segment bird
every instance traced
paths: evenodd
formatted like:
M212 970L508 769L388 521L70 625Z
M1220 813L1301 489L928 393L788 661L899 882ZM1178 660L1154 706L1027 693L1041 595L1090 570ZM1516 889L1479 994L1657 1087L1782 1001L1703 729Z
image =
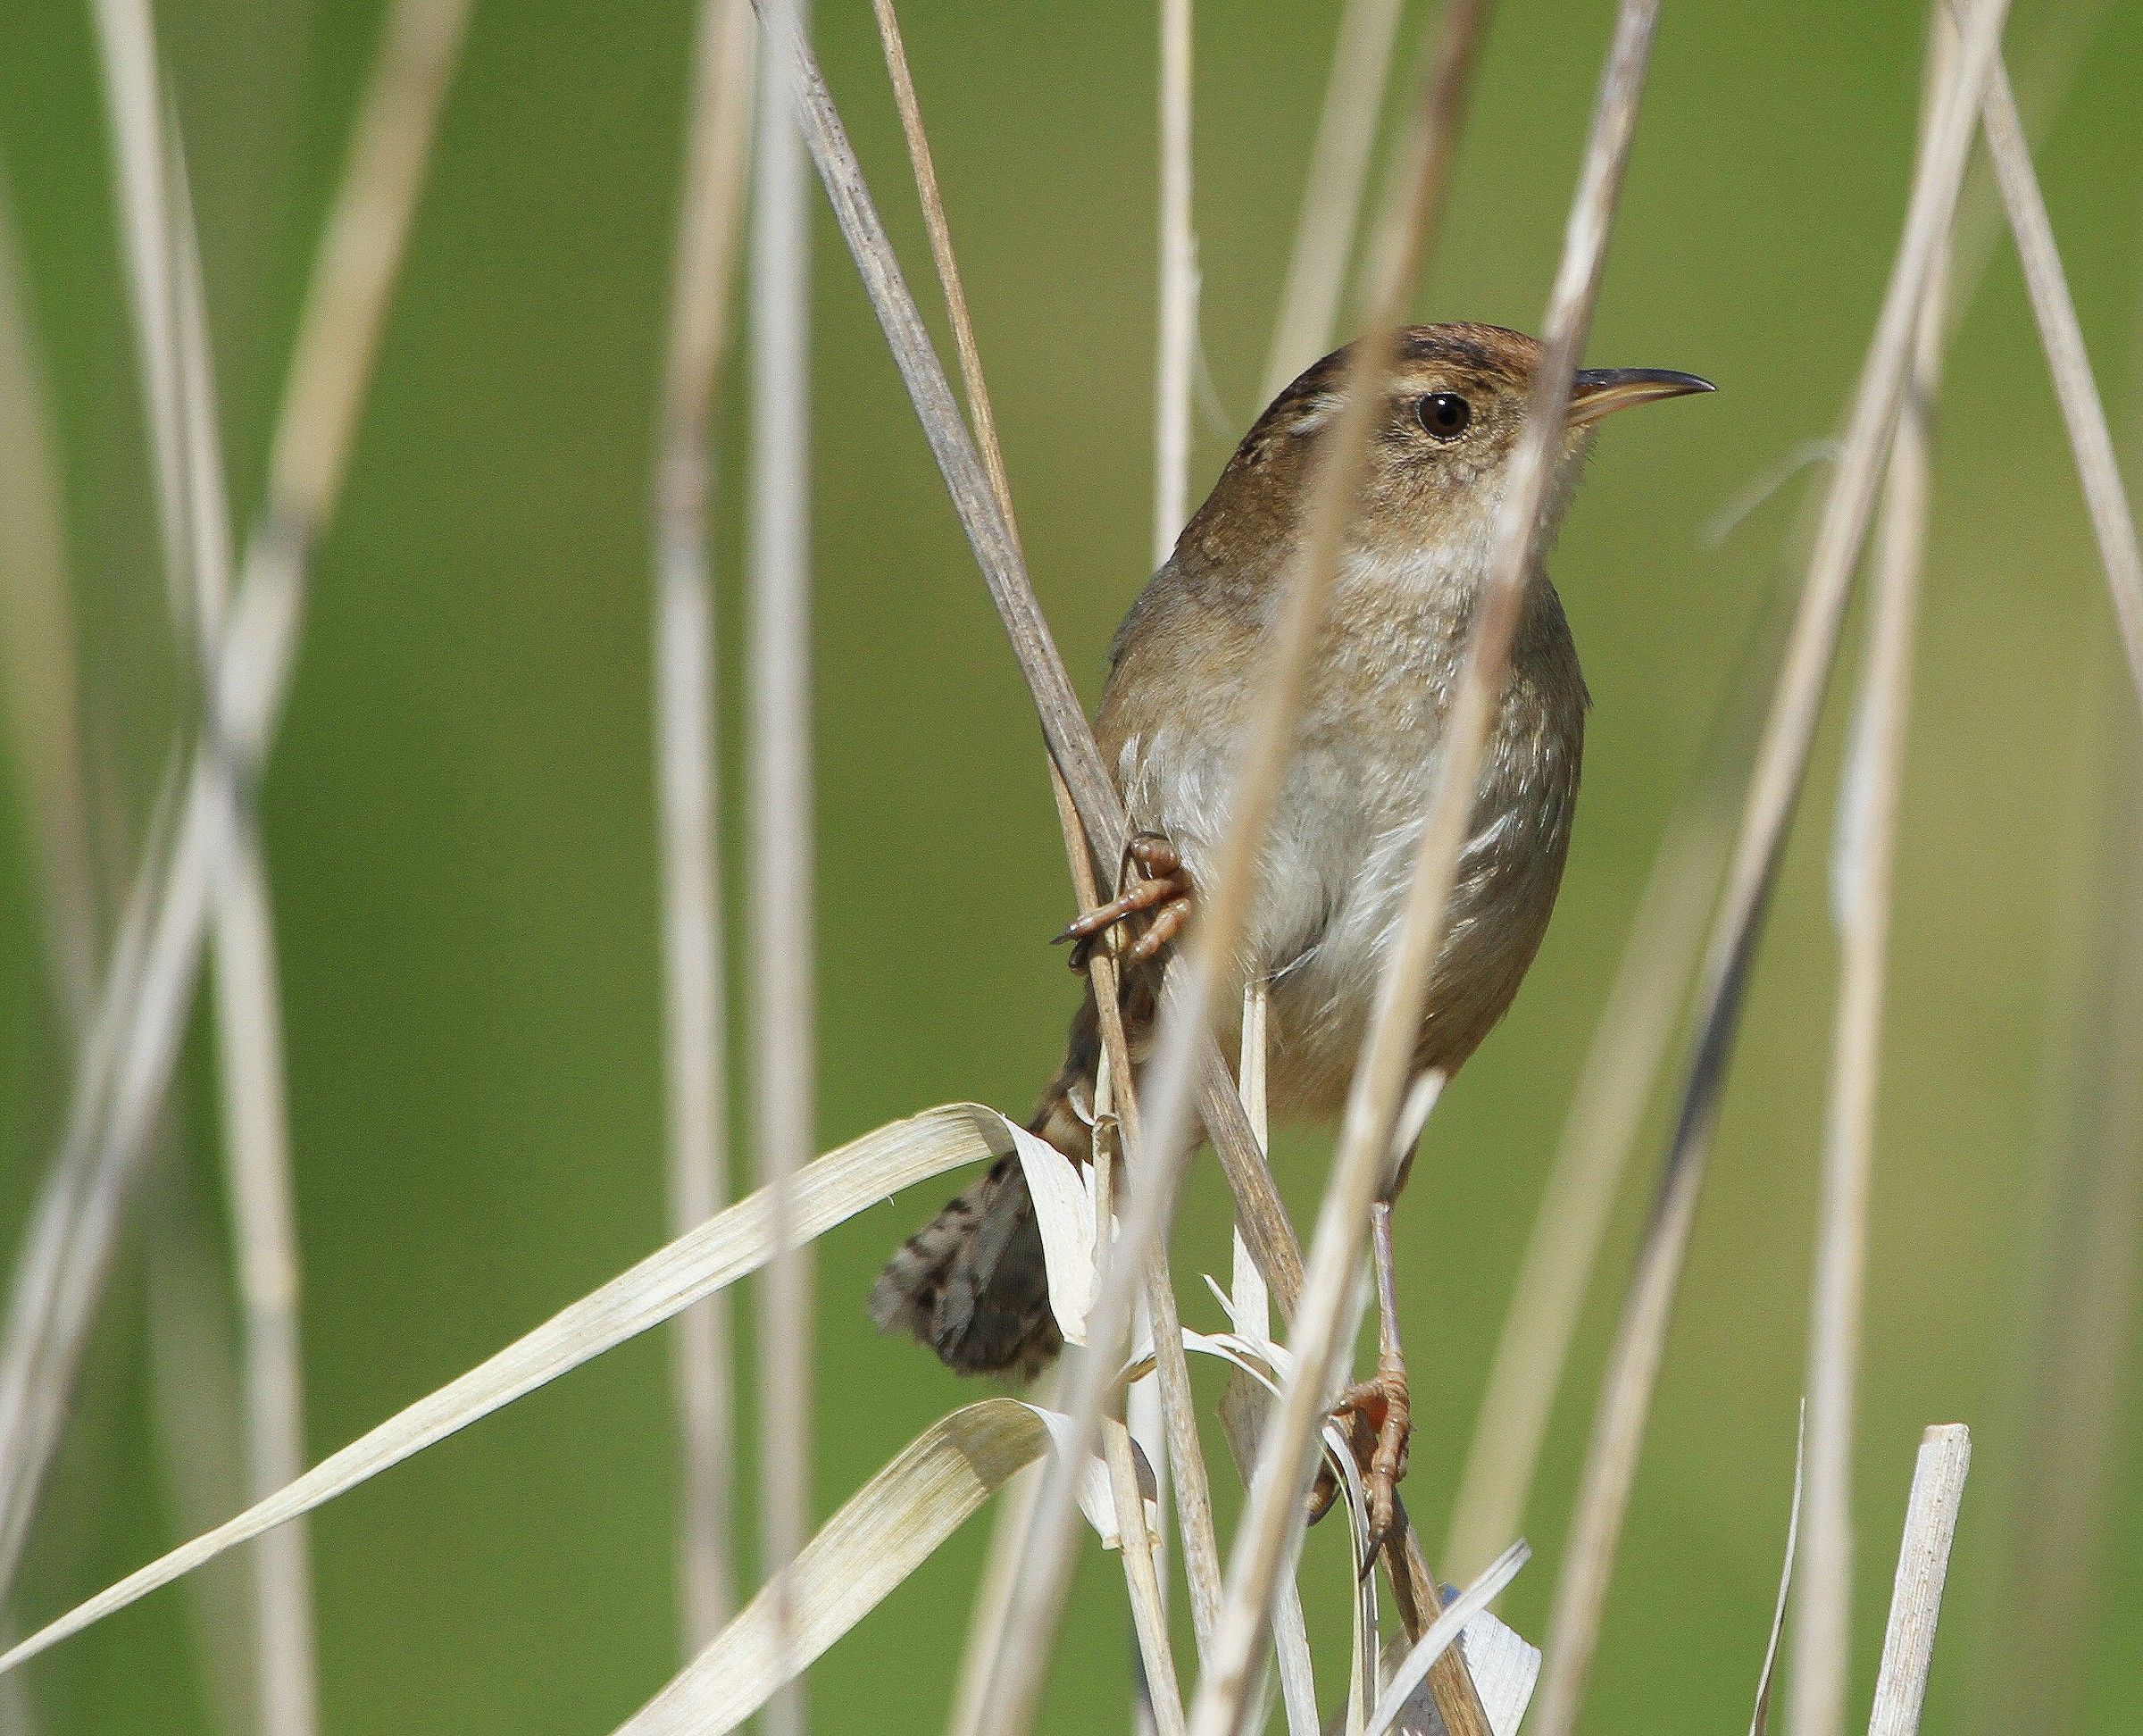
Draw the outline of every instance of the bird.
M1345 524L1322 625L1304 678L1299 721L1228 984L1214 1004L1238 1010L1244 983L1267 985L1267 1098L1273 1119L1315 1123L1340 1110L1400 918L1477 598L1488 579L1495 523L1546 352L1533 338L1490 324L1447 323L1405 328L1388 341L1357 500ZM1076 959L1119 924L1134 1057L1150 1037L1160 967L1196 914L1199 886L1222 849L1230 787L1305 530L1313 487L1355 367L1353 345L1322 357L1282 389L1249 430L1116 633L1094 728L1132 827L1121 892L1065 929ZM1567 617L1545 563L1601 417L1627 406L1715 389L1700 376L1658 369L1584 369L1572 378L1538 538L1413 1057L1416 1081L1447 1082L1505 1014L1547 932L1571 843L1589 699ZM1005 1157L905 1242L877 1278L868 1310L880 1330L906 1329L958 1373L1030 1378L1060 1348L1034 1206L1017 1157ZM1378 1375L1340 1399L1376 1431L1375 1496L1385 1516L1404 1464L1408 1409L1398 1341L1390 1206L1405 1178L1406 1151L1389 1169L1372 1223L1380 1327ZM1090 981L1058 1072L1030 1128L1078 1164L1090 1161L1099 1027ZM1227 1053L1239 1036L1233 1010L1215 1019Z

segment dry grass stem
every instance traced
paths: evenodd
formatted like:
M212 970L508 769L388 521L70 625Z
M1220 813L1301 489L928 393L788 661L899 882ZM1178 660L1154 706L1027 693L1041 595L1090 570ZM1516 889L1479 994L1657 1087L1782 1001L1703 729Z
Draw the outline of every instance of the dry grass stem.
M146 398L174 621L181 643L198 652L205 682L223 631L234 560L197 245L175 122L163 113L152 20L142 0L102 0L96 11L115 150L124 245ZM227 764L217 797L226 812L224 855L214 865L210 918L214 948L219 1066L242 1326L248 1495L258 1498L296 1476L304 1465L303 1385L296 1318L298 1260L288 1135L279 997L264 858ZM309 1561L304 1528L293 1525L254 1550L254 1624L262 1727L275 1736L306 1736L318 1726ZM95 1302L92 1289L69 1332L86 1331Z
M142 1289L148 1423L158 1453L165 1505L174 1529L182 1536L207 1529L246 1504L242 1408L233 1348L238 1340L221 1254L180 1165L161 1161L146 1193ZM262 1729L259 1659L253 1608L257 1578L249 1563L230 1561L196 1575L188 1582L188 1614L202 1692L214 1730L239 1732Z
M29 1243L19 1264L0 1359L0 1565L13 1570L54 1431L38 1417L63 1402L146 1135L173 1060L209 915L209 892L227 825L219 764L257 765L277 719L293 655L305 564L337 494L382 313L466 17L467 0L404 0L388 16L378 70L365 96L343 187L331 213L304 314L270 462L267 508L248 552L207 695L212 726L182 780L177 820L145 855L145 869L127 903L139 929L107 966L54 1164L33 1213Z
M1778 1590L1754 1703L1749 1736L1767 1736L1775 1674L1796 1565L1805 1468L1806 1406L1804 1401L1797 1428L1797 1445L1792 1492Z
M261 1502L125 1577L0 1655L1 1673L229 1550L309 1512L610 1349L673 1318L703 1298L765 1267L780 1247L771 1198L762 1189L664 1246L454 1380L389 1417ZM1017 1145L1015 1127L995 1111L972 1104L951 1104L888 1123L815 1160L795 1179L791 1228L796 1237L813 1239L905 1187L1009 1154Z
M1015 552L1019 549L1017 523L972 324L952 243L944 204L893 0L872 0L881 42L929 236L936 271L947 306L974 438L993 498ZM1208 1480L1199 1451L1187 1367L1175 1331L1176 1306L1163 1267L1156 1273L1149 1264L1147 1305L1155 1317L1156 1376L1182 1531L1196 1631L1202 1645L1219 1598L1218 1548L1211 1516ZM1106 1059L1118 1083L1119 1114L1130 1152L1139 1150L1138 1108L1113 954L1105 948L1097 950L1090 966ZM1086 829L1063 776L1052 759L1051 779L1079 905L1088 909L1102 900Z
M1840 972L1823 1142L1807 1362L1805 1556L1788 1706L1789 1736L1830 1736L1843 1727L1848 1685L1853 1577L1853 1445L1898 805L1902 789L1915 622L1930 508L1932 408L1940 370L1946 260L1938 257L1922 307L1911 382L1897 421L1875 537L1867 647L1837 822L1833 881L1840 933ZM1930 54L1929 104L1943 89L1954 45L1937 40Z
M240 1315L247 1500L260 1498L298 1476L305 1464L304 1386L298 1316L300 1261L288 1131L280 990L266 863L256 826L235 789L229 794L232 821L210 909L218 1059ZM168 148L173 197L179 373L186 446L180 463L188 485L196 619L204 672L223 630L234 563L228 491L221 451L196 228L174 123ZM261 1540L253 1551L263 1728L273 1736L306 1736L319 1725L309 1540L302 1522Z
M1752 773L1750 793L1707 954L1695 1047L1682 1105L1610 1357L1548 1628L1536 1736L1568 1736L1578 1714L1710 1143L1752 955L1804 774L1849 590L1904 389L1922 305L1955 207L1980 90L1997 49L2006 0L1980 0L1916 171L1907 219L1817 534L1771 714Z
M1104 1429L1104 1452L1121 1533L1118 1548L1126 1574L1141 1668L1141 1705L1151 1709L1159 1736L1184 1736L1185 1723L1180 1689L1177 1679L1159 1571L1159 1542L1145 1524L1144 1502L1139 1496L1130 1432L1111 1427Z
M1159 309L1155 379L1155 472L1153 563L1156 568L1167 561L1187 518L1191 425L1191 388L1197 339L1197 277L1192 211L1192 72L1193 20L1191 0L1159 0L1159 196L1158 200Z
M1938 1424L1926 1430L1916 1458L1869 1729L1869 1736L1913 1736L1919 1727L1950 1553L1969 1465L1971 1447L1969 1431L1963 1424Z
M963 420L868 191L852 146L810 49L785 22L780 0L755 0L763 20L788 46L798 86L799 116L831 204L1029 688L1054 764L1088 836L1097 864L1113 873L1126 830L1123 808L1029 583L1015 537L996 503L983 462ZM1285 1307L1299 1281L1299 1249L1216 1046L1208 1041L1200 1084L1200 1108L1254 1250Z
M1161 0L1158 8L1158 314L1156 325L1155 480L1152 563L1156 568L1167 562L1187 518L1192 422L1192 384L1197 346L1198 288L1193 217L1193 14L1191 0ZM1134 1432L1143 1442L1164 1431L1180 1505L1185 1509L1185 1562L1197 1646L1203 1658L1217 1619L1221 1585L1220 1553L1210 1509L1210 1490L1191 1404L1177 1307L1169 1276L1165 1237L1147 1253L1146 1305L1157 1352L1155 1385L1135 1384L1129 1394L1128 1413ZM1122 1089L1131 1107L1134 1160L1142 1156L1127 1047Z
M1089 1323L1098 1360L1083 1367L1070 1406L1077 1427L1098 1406L1107 1366L1128 1328L1130 1276L1162 1240L1189 1142L1192 1090L1217 1062L1209 1035L1214 999L1247 910L1254 866L1291 747L1302 680L1355 492L1391 328L1399 319L1445 184L1455 121L1468 84L1484 7L1461 4L1448 14L1430 92L1436 110L1406 205L1397 219L1402 236L1370 339L1357 348L1309 510L1309 523L1266 663L1263 697L1231 779L1227 837L1202 889L1200 916L1188 955L1171 963L1147 1090L1146 1155L1120 1241ZM1031 1718L1047 1650L1062 1610L1071 1522L1068 1491L1054 1478L1037 1512L1030 1568L1000 1657L992 1705L1006 1730L1024 1730ZM1209 1657L1197 1703L1206 1704L1218 1666L1239 1710L1250 1698L1273 1588L1267 1581L1254 1618L1238 1617L1237 1660ZM1456 1659L1438 1673L1438 1698L1455 1736L1474 1736L1481 1716ZM1297 1281L1265 1260L1247 1213L1242 1226L1282 1310L1290 1312ZM1431 1577L1416 1575L1430 1616L1438 1604ZM1193 1726L1213 1715L1192 1709ZM1265 1573L1280 1570L1277 1548Z
M2025 59L2005 55L2005 61L2020 67L2013 79L2018 107L2031 116L2027 136L2037 143L2061 111L2111 6L2111 0L2068 0L2041 21L2037 38ZM1953 231L1946 316L1952 339L1970 310L2008 220L1997 181L1991 172L1969 174L1961 196Z
M2143 557L2109 427L2007 72L1998 58L1981 93L1986 137L2100 550L2122 644L2139 697L2143 697Z
M1619 8L1548 311L1544 359L1494 529L1488 579L1476 606L1463 672L1443 725L1435 792L1424 818L1400 932L1380 983L1378 999L1347 1106L1291 1342L1297 1364L1267 1430L1249 1505L1230 1563L1229 1606L1222 1642L1192 1711L1194 1736L1233 1736L1246 1710L1253 1647L1269 1615L1274 1587L1297 1545L1315 1428L1335 1390L1370 1204L1395 1155L1395 1133L1409 1147L1420 1128L1399 1125L1430 973L1443 938L1447 908L1491 717L1500 700L1511 643L1533 564L1554 447L1559 442L1571 379L1588 331L1648 63L1658 7L1647 0L1628 0Z
M663 916L669 1208L672 1232L680 1233L721 1209L731 1189L726 1122L726 1038L716 795L714 611L709 548L714 458L711 419L727 352L752 108L755 32L747 0L701 0L696 20L657 439L653 508L655 754ZM672 1381L680 1420L680 1592L684 1637L691 1651L707 1643L727 1621L733 1596L734 1407L729 1304L718 1296L680 1317L672 1340Z
M815 1046L811 669L809 172L780 47L761 37L748 279L752 339L746 545L748 897L753 1114L759 1176L773 1202L780 1251L765 1275L759 1337L761 1535L776 1634L786 1632L790 1599L785 1571L809 1537L813 1401L812 1248L786 1234L789 1186L813 1148ZM799 1736L806 1723L802 1683L788 1681L767 1708L766 1727L773 1736ZM808 28L803 7L786 7L790 29Z
M1638 901L1623 950L1580 1069L1479 1405L1442 1559L1443 1571L1463 1581L1493 1557L1497 1540L1521 1531L1586 1293L1702 941L1704 911L1724 860L1738 788L1728 773L1739 732L1721 730L1693 796L1671 820Z
M1335 327L1368 177L1368 167L1389 79L1403 9L1402 0L1346 0L1338 18L1332 58L1261 394L1269 402L1301 370L1326 352Z

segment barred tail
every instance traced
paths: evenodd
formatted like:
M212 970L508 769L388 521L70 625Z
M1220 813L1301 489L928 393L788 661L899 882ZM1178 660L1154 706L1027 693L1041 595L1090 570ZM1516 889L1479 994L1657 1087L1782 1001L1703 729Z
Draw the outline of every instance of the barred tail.
M883 1269L869 1298L870 1316L881 1330L906 1329L956 1372L1031 1377L1054 1359L1063 1342L1049 1306L1043 1247L1028 1185L1016 1156L1007 1155L904 1243ZM1072 1106L1083 1082L1069 1064L1030 1127L1078 1164L1090 1160L1090 1134Z

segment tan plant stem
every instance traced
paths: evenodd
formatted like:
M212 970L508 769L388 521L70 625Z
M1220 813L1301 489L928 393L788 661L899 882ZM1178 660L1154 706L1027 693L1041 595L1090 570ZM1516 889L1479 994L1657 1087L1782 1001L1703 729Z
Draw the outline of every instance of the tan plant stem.
M1955 208L1980 88L1996 55L2006 0L1979 0L1951 82L1918 163L1904 230L1821 522L1768 722L1707 955L1694 1049L1674 1131L1625 1302L1597 1409L1549 1625L1535 1736L1568 1736L1577 1719L1705 1167L1754 950L1805 769L1850 588L1902 397L1921 309Z
M1876 534L1868 647L1837 827L1835 883L1841 936L1841 968L1825 1127L1807 1363L1806 1471L1801 1590L1788 1699L1789 1736L1829 1736L1843 1728L1847 1695L1853 1582L1852 1469L1863 1302L1898 804L1901 793L1915 620L1930 506L1932 405L1939 384L1944 326L1943 261L1938 258L1922 308L1911 383L1896 430ZM1939 42L1930 56L1930 105L1946 82L1948 51Z
M1655 0L1625 0L1618 10L1548 312L1545 354L1494 528L1488 578L1475 605L1463 672L1443 723L1435 789L1422 829L1399 935L1379 985L1378 999L1347 1103L1292 1338L1296 1363L1266 1431L1247 1511L1231 1557L1223 1640L1191 1711L1193 1736L1236 1736L1248 1706L1253 1646L1270 1617L1275 1586L1298 1548L1316 1429L1335 1392L1357 1266L1373 1196L1393 1157L1403 1098L1420 1087L1409 1072L1490 722L1501 701L1512 640L1532 572L1547 489L1562 438L1570 381L1587 336L1644 85L1658 10Z
M714 455L711 421L728 350L753 97L754 29L748 0L701 0L696 20L652 498L655 773L663 915L668 1204L673 1234L704 1222L728 1203L731 1172L726 1125L726 1041L716 792L714 608L709 548ZM685 1645L694 1654L721 1631L735 1596L731 1505L735 1431L729 1298L717 1295L680 1316L672 1333L671 1377L680 1424L679 1588Z

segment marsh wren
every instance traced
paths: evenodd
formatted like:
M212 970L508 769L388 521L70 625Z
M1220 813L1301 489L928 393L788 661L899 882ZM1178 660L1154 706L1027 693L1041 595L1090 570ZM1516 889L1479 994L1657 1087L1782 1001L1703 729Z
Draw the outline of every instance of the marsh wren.
M1269 983L1268 1097L1275 1117L1329 1117L1341 1107L1400 914L1436 772L1441 734L1542 349L1532 338L1494 326L1446 323L1401 331L1372 424L1359 504L1346 530L1321 631L1306 672L1297 737L1222 1007L1238 1008L1243 982ZM1086 945L1120 922L1136 930L1122 955L1135 1047L1151 1020L1158 959L1194 913L1199 876L1220 852L1229 789L1304 529L1313 476L1338 413L1350 352L1341 349L1306 370L1261 415L1116 634L1096 731L1137 833L1128 854L1137 875L1114 901L1076 920L1063 936ZM1509 1008L1547 929L1567 855L1588 698L1563 605L1536 555L1413 1056L1418 1074L1451 1078ZM1032 1206L1017 1159L1005 1158L901 1248L880 1276L869 1306L880 1326L905 1325L956 1371L1032 1373L1059 1348ZM1573 379L1539 548L1551 542L1599 418L1625 406L1714 388L1696 375L1653 370L1583 370ZM1379 1375L1343 1400L1378 1432L1376 1481L1385 1523L1405 1448L1405 1390L1393 1309L1389 1205L1405 1177L1396 1165L1373 1224L1381 1326ZM1088 1161L1098 1036L1091 990L1031 1128L1076 1161Z

